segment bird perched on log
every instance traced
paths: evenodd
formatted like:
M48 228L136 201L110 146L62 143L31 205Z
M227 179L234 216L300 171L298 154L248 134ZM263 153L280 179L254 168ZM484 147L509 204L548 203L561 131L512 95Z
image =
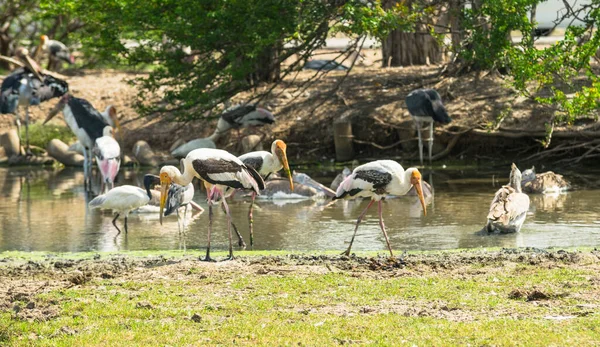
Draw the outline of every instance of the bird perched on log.
M26 49L21 48L16 51L17 57L23 62L24 66L16 69L8 76L4 79L0 88L0 113L4 114L11 113L15 115L19 136L21 136L21 118L18 111L19 105L25 109L26 151L31 154L29 146L29 106L36 105L54 98L59 97L68 92L68 82L46 74L41 73L41 69L37 63L30 58Z
M571 185L562 175L549 171L538 174L537 175L534 166L530 169L528 169L523 172L521 185L522 189L525 193L542 194L548 194L564 192L570 189Z
M421 179L421 174L417 168L410 168L406 170L397 162L390 160L378 160L361 165L354 169L352 173L341 183L336 192L336 196L333 200L345 198L368 197L372 199L358 218L354 232L349 246L344 254L349 256L354 239L359 225L371 205L376 201L378 202L379 212L379 224L385 238L387 246L391 256L393 257L393 253L385 227L382 215L382 200L388 195L395 195L399 196L407 194L413 186L415 189L423 209L424 215L426 215L426 206L422 190Z
M451 122L451 119L448 114L437 91L433 89L417 89L408 94L406 98L406 103L410 114L413 118L417 127L419 146L420 163L423 165L423 144L421 130L424 122L430 122L429 151L429 162L431 163L432 158L434 123L437 122L443 124L447 124Z
M75 63L75 59L65 44L59 41L49 39L47 35L41 35L40 39L40 43L37 48L35 54L36 58L41 52L45 52L49 54L48 70L51 70L55 62L62 61L66 62L70 65Z
M76 136L84 148L84 173L86 185L91 187L92 152L91 151L94 146L97 139L103 136L104 128L109 125L101 113L94 108L87 100L74 97L66 93L51 111L43 123L46 123L62 110L64 118L67 124ZM119 129L119 123L115 117L114 121L117 127L117 132Z
M497 191L493 199L490 207L490 211L487 217L487 222L484 229L491 233L492 232L508 233L519 232L524 222L529 209L530 201L528 196L521 191L521 180L522 176L520 171L514 163L512 163L509 184L502 187Z

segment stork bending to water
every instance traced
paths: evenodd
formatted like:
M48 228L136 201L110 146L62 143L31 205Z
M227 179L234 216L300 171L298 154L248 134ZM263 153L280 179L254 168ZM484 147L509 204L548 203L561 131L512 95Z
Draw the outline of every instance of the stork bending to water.
M286 152L287 146L282 140L276 140L272 143L271 152L263 151L257 151L248 153L238 157L245 165L254 169L265 179L271 174L283 169L289 181L290 190L293 191L294 187ZM257 192L252 192L250 208L248 213L250 237L250 245L253 246L253 208Z
M521 173L514 163L512 163L509 184L500 188L496 193L492 201L485 228L488 232L493 232L508 233L519 232L525 220L530 204L530 199L526 194L522 193L521 186Z
M232 237L231 230L231 216L224 192L227 187L235 189L250 189L257 193L264 188L264 182L260 174L233 155L223 150L202 148L191 151L182 162L184 169L183 174L175 166L162 166L160 173L161 192L160 205L160 217L161 224L164 207L167 199L167 192L172 182L186 187L195 177L203 181L208 193L209 213L208 243L205 261L210 261L210 238L212 230L212 204L220 200L227 215L228 221L229 253L228 259L233 259Z
M127 227L128 216L131 211L147 204L150 199L144 190L138 187L127 185L123 185L110 190L108 193L97 196L89 202L88 206L93 209L110 209L116 212L116 216L111 222L118 231L117 236L122 232L117 226L116 221L121 214L124 214L124 225L125 233L129 232Z
M418 135L420 162L423 166L423 144L421 130L424 122L430 122L429 149L429 159L430 165L432 160L433 139L434 127L434 122L438 122L442 124L448 124L451 120L447 113L440 96L436 90L432 89L419 89L413 91L407 95L406 100L407 107L416 124Z
M379 214L379 224L385 238L387 246L391 256L393 257L393 253L385 227L382 215L382 199L389 194L398 196L407 194L413 186L415 189L423 209L424 215L426 215L426 206L423 194L421 182L421 174L417 168L410 168L405 171L399 163L391 160L378 160L357 167L353 171L340 185L337 190L334 200L343 198L370 197L371 201L359 216L356 225L353 236L347 249L344 254L349 256L354 239L359 225L371 205L376 201L378 202Z

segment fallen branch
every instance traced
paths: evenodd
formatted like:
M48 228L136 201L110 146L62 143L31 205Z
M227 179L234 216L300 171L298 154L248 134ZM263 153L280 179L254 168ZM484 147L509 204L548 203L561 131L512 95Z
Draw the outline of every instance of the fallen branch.
M449 142L445 149L442 152L438 153L432 157L432 160L438 160L443 158L450 154L452 150L456 145L461 136L473 130L472 128L465 130L456 134Z

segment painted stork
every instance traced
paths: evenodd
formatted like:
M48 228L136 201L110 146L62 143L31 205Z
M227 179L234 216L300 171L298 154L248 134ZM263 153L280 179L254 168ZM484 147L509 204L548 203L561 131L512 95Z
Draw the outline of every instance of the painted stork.
M161 192L160 205L160 219L162 224L162 217L169 187L173 182L182 186L187 186L195 177L203 181L208 193L209 213L208 244L205 261L210 261L210 238L212 230L212 205L220 199L228 218L229 254L229 259L233 259L231 224L231 215L225 198L224 191L227 187L235 189L250 189L257 193L264 188L264 181L258 172L251 167L246 166L242 161L230 153L223 150L202 148L192 151L181 161L185 172L181 173L175 166L163 166L160 171Z
M571 184L559 174L549 171L538 174L537 175L534 166L530 169L528 169L523 172L522 177L521 188L525 193L542 194L551 194L565 192L571 188Z
M382 216L382 199L389 195L403 195L407 194L411 187L415 187L418 196L422 206L424 215L426 215L426 206L423 194L421 182L422 181L421 174L417 168L410 168L406 170L397 162L390 160L378 160L359 166L353 170L352 174L345 179L338 188L334 200L343 198L370 197L371 201L359 216L356 225L350 244L344 254L349 256L354 239L359 225L371 205L378 200L379 214L379 224L383 233L391 256L393 257L393 253L385 227Z
M170 215L174 212L176 213L178 220L178 227L180 231L185 231L185 223L188 207L189 205L193 209L201 212L205 210L192 200L195 192L195 191L192 181L186 186L181 186L177 184L171 184L167 193L167 197L165 204L164 217ZM144 187L150 200L149 204L160 208L160 177L156 175L148 174L144 176ZM182 216L179 212L180 208L185 208ZM153 187L159 186L158 190Z
M150 199L144 190L138 187L127 185L123 185L112 189L105 194L100 195L91 200L88 205L92 209L110 209L116 212L116 215L112 222L120 235L121 231L116 224L117 218L122 214L124 214L124 225L125 233L128 232L127 222L129 213L133 210L147 204Z
M26 149L27 154L31 154L29 146L29 134L28 130L29 120L29 106L38 105L42 102L61 96L68 92L68 83L52 76L40 73L41 70L37 64L29 57L26 49L21 48L17 50L17 55L24 63L24 67L15 69L8 77L4 79L0 88L0 114L12 113L15 115L18 132L20 139L21 133L21 119L18 110L19 106L24 107L25 111Z
M76 136L84 148L84 172L86 184L91 187L91 178L92 160L91 151L97 139L103 136L104 128L109 125L105 120L101 113L96 110L87 100L74 97L68 94L65 94L45 119L44 124L54 117L62 109L65 121ZM117 132L119 129L119 124L115 114L114 121L117 127Z
M238 157L245 165L254 169L265 179L271 174L279 171L283 169L288 179L290 190L293 191L294 187L286 152L287 147L284 141L280 140L276 140L272 143L271 152L263 151L257 151L248 153ZM250 245L253 246L253 207L257 192L253 192L248 215L250 235Z
M508 233L519 232L525 220L530 204L530 199L526 194L522 193L521 186L521 182L522 174L513 162L511 169L509 184L500 188L496 193L492 201L487 219L486 225L484 229L491 233L492 232Z
M49 54L50 58L48 64L48 69L50 69L53 61L57 61L61 60L68 63L70 65L75 63L74 57L70 54L69 50L65 44L59 41L49 39L47 35L41 35L40 39L40 43L35 53L36 56L43 51Z
M409 112L413 118L417 127L419 146L420 163L423 165L423 144L421 130L424 122L430 122L429 149L429 159L430 165L432 158L433 139L434 127L434 121L443 124L447 124L451 122L451 119L447 113L440 96L436 90L432 89L417 89L408 94L406 98L406 102Z
M121 159L121 150L118 142L115 140L112 127L107 125L103 130L103 136L96 139L92 152L96 159L96 162L102 176L102 184L101 191L105 192L114 187L114 181L119 171Z

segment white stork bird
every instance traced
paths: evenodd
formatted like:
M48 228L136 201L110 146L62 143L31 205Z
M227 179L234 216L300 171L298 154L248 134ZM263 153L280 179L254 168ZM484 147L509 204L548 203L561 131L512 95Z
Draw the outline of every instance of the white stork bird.
M185 231L185 223L188 207L189 205L193 209L201 212L205 210L193 201L195 191L192 181L186 186L181 186L177 184L171 184L167 193L167 198L165 204L165 210L163 215L166 217L175 211L178 219L178 227L180 231ZM152 174L146 174L144 177L144 186L150 200L148 204L154 206L158 209L160 204L160 177ZM179 210L184 207L183 215L180 215ZM159 188L155 189L157 185Z
M44 124L54 117L62 109L65 121L76 136L84 148L84 172L86 184L91 186L91 178L92 160L91 151L95 144L95 140L103 136L104 128L109 125L105 120L101 113L96 110L87 100L74 97L68 94L65 94L45 119ZM119 129L119 125L115 112L115 117L114 121L117 127L117 132Z
M276 140L272 143L271 152L263 151L257 151L248 153L238 157L246 166L251 167L255 170L265 179L271 174L283 169L288 179L291 192L294 190L294 186L286 152L287 146L282 140ZM252 201L250 205L248 217L249 221L250 239L250 245L253 246L253 207L257 192L252 192Z
M570 189L571 185L569 181L565 179L562 175L549 171L538 174L537 175L534 166L530 169L528 169L523 172L521 185L522 189L525 193L542 194L552 194L564 192Z
M176 148L170 153L177 158L183 158L193 150L201 148L216 148L216 141L225 133L232 129L237 129L239 138L239 129L252 126L262 126L274 123L275 119L271 112L263 108L260 108L255 105L237 105L227 109L220 117L215 130L209 137L192 140Z
M185 172L181 173L175 166L163 166L160 171L161 192L160 205L160 219L162 224L162 216L167 197L167 192L172 182L186 187L195 177L203 181L208 193L209 215L208 243L205 261L210 261L210 237L212 229L212 204L220 198L228 219L229 253L229 259L233 259L231 224L231 217L224 193L227 187L235 189L250 189L257 193L264 188L264 182L260 174L233 155L223 150L202 148L192 151L181 161Z
M436 90L432 89L417 89L408 94L406 98L407 107L416 124L418 135L420 162L423 166L423 144L421 132L422 124L426 122L430 122L429 149L429 159L430 165L432 158L433 139L434 127L434 122L438 122L442 124L447 124L451 122L451 119L447 113L440 96Z
M112 222L120 235L121 231L116 224L117 218L122 214L124 214L124 223L125 233L128 232L127 222L129 213L133 210L147 204L150 199L144 190L138 187L127 185L123 185L112 189L105 194L100 195L91 200L88 205L92 209L111 209L117 213Z
M492 232L508 233L519 232L525 220L530 204L530 199L526 194L522 193L521 186L521 172L513 162L511 169L509 184L500 188L496 193L490 207L486 225L484 229L491 233Z
M40 39L40 43L35 53L36 56L43 51L44 52L48 53L49 57L48 68L50 70L53 64L53 62L62 60L70 65L75 63L74 57L70 54L69 50L65 44L59 41L49 39L47 35L41 35Z
M101 191L104 192L114 188L114 181L119 171L121 159L121 152L119 144L115 139L113 133L113 128L107 125L103 130L103 136L96 139L94 147L92 151L99 169L102 176L102 184Z
M38 105L42 102L61 96L68 92L68 83L62 80L46 74L42 74L39 66L30 58L26 49L21 48L16 51L17 56L24 62L24 68L18 68L3 80L0 90L0 113L4 114L11 113L15 114L19 137L21 136L21 121L18 111L19 106L24 107L25 112L26 148L27 154L30 154L28 124L29 126L29 106L34 105Z
M357 232L358 227L370 206L376 201L378 201L379 213L379 223L382 230L391 256L393 257L393 254L382 217L382 204L381 200L390 194L399 196L407 194L413 185L421 202L424 214L426 216L426 206L423 194L421 182L421 174L417 168L410 168L405 171L401 165L394 161L390 160L378 160L359 166L353 170L352 174L345 179L338 188L334 200L349 197L349 198L360 197L369 197L372 199L358 218L354 232L349 246L344 254L349 256L352 245Z

